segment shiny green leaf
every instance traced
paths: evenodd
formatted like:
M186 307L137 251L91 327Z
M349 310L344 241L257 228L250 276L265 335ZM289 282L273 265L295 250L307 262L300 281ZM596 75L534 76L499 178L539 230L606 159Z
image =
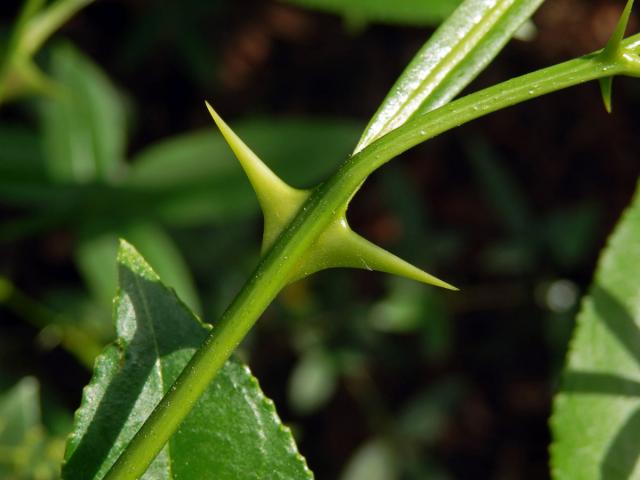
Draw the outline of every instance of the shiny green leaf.
M638 300L640 294L640 190L617 226L601 256L591 289L583 302L572 341L559 392L555 399L551 423L554 440L551 450L553 478L558 479L606 479L611 480L637 478L640 474L640 310Z
M466 0L456 10L438 29L416 55L397 81L369 123L358 144L356 151L361 150L374 141L403 124L416 113L425 113L446 104L473 80L498 53L514 34L534 12L543 0Z
M182 370L209 330L160 281L158 277L131 246L123 242L118 254L120 289L115 308L118 338L97 360L93 379L84 392L82 404L76 415L74 430L68 442L63 474L64 480L102 478L145 419ZM230 478L311 479L311 474L295 446L290 431L281 424L272 402L265 397L246 366L232 360L227 363L142 478L156 480L169 479Z

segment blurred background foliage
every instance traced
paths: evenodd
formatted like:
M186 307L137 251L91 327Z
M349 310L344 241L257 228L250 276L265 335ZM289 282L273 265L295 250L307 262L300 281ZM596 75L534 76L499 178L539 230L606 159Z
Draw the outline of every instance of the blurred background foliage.
M111 303L116 287L115 253L117 237L127 237L190 307L213 324L255 266L259 251L260 215L249 184L208 117L202 100L209 99L239 134L279 175L296 186L310 186L326 177L352 149L364 125L402 69L432 30L455 6L456 0L332 1L99 0L76 13L37 51L29 50L45 2L31 0L21 17L18 0L0 4L0 344L0 477L8 479L55 479L70 423L97 352L112 338ZM449 293L380 274L340 270L325 272L288 286L239 350L298 437L301 450L319 479L368 480L476 478L547 479L550 404L579 299L591 277L599 249L633 191L637 177L639 83L617 79L613 115L605 114L596 85L585 85L495 114L422 145L373 175L348 210L352 225L365 236L462 288L462 293ZM611 0L555 0L544 5L524 32L527 41L514 41L472 86L472 90L603 46L617 19L622 3ZM88 2L63 0L74 10Z

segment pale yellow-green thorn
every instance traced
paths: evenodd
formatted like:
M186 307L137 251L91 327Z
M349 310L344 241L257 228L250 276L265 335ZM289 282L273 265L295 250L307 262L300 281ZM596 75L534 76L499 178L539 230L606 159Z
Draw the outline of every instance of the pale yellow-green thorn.
M615 29L608 42L601 54L603 59L614 60L619 56L622 48L622 41L627 28L630 16L633 6L634 0L628 0Z
M210 114L225 139L239 161L255 192L262 210L264 218L264 230L262 248L263 252L269 247L297 212L309 195L308 191L297 189L288 185L266 166L264 162L243 142L221 118L208 102L205 102Z
M313 244L290 278L290 283L319 271L330 268L348 267L380 271L405 277L428 284L452 290L457 288L421 270L370 242L352 231L347 222L343 211L336 220L331 223ZM210 114L244 170L257 196L264 215L264 230L262 246L263 253L276 239L292 219L310 195L310 191L295 189L284 182L261 161L257 156L231 129L214 110L209 103L205 102Z
M308 256L292 278L292 281L302 278L320 270L343 267L363 269L388 273L408 278L417 281L451 290L458 290L457 288L429 274L376 245L351 230L344 216L332 223L328 228L318 239L310 250Z
M606 110L610 114L612 111L612 91L613 77L612 76L599 79L599 83L601 92L602 99Z
M623 54L622 47L622 41L627 28L634 1L635 0L628 0L614 31L599 57L605 62L613 62L620 59ZM599 82L602 97L605 108L609 114L612 110L612 94L613 76L601 78Z

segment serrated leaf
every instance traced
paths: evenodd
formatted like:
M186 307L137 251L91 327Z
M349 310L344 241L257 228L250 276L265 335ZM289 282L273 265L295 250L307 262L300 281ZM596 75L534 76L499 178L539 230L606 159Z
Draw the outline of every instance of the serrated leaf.
M43 101L42 124L48 169L53 180L84 183L96 180L110 181L115 179L123 167L126 143L126 116L124 103L120 94L100 69L89 59L69 45L56 47L52 52L51 67L53 77L63 90L55 98Z
M118 340L98 358L91 383L85 389L82 404L76 415L74 430L69 439L63 469L63 479L101 479L163 395L169 388L209 331L163 284L133 247L123 242L119 252L120 291L115 306ZM298 452L289 430L281 424L272 402L266 398L246 366L231 360L223 368L143 477L149 479L241 478L246 479L309 479L313 477Z
M636 478L640 475L640 339L640 283L640 189L611 236L599 262L592 287L583 302L572 341L559 392L555 399L551 423L554 440L551 450L552 471L554 479L588 479L605 478L609 480Z
M75 260L87 284L96 298L104 304L110 304L117 288L117 277L116 254L118 247L118 237L122 237L137 245L140 251L159 274L167 285L176 290L177 294L195 312L201 312L199 297L193 279L179 250L168 233L161 227L152 223L137 222L122 227L117 232L108 232L101 234L93 235L89 232L81 238L74 252Z
M396 0L392 2L385 0L283 0L287 3L294 4L304 7L341 15L350 23L367 23L372 22L379 23L394 23L406 25L427 26L433 26L437 25L449 16L459 4L461 0Z
M357 152L395 128L399 127L415 114L424 113L444 105L453 98L474 79L499 52L508 41L534 12L544 0L466 0L456 10L438 29L416 55L397 81L369 123L356 148Z

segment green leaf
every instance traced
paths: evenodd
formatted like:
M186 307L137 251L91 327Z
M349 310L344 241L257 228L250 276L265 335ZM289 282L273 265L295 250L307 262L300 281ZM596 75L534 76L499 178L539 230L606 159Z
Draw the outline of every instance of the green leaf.
M458 8L438 29L416 55L397 81L369 123L356 148L357 153L375 140L403 124L416 113L426 113L447 103L472 81L499 52L513 35L534 12L543 0L466 0Z
M11 184L17 181L39 181L46 179L46 172L44 167L41 140L35 131L17 125L5 124L0 126L0 159L0 190L4 183Z
M330 354L321 348L308 349L301 357L291 374L288 386L288 400L293 409L300 414L309 414L317 410L327 403L333 395L337 386L338 372L334 360Z
M341 15L351 24L357 23L359 24L372 22L381 23L394 23L407 25L428 26L435 26L444 20L453 12L461 0L396 0L392 2L385 0L284 0L285 2L309 8Z
M396 454L389 443L383 439L377 438L372 438L360 447L358 449L351 458L340 478L342 480L395 480L400 478L398 462L396 458Z
M62 457L63 443L60 438L48 436L41 420L39 386L37 380L32 377L25 377L9 390L0 396L0 477L9 480L33 479L44 480L53 480L59 477L59 463Z
M126 112L122 97L102 71L89 59L69 45L64 45L52 50L51 67L53 78L60 84L62 91L55 98L44 101L42 116L42 127L45 140L45 150L47 154L47 163L51 178L56 181L79 182L84 183L96 180L111 181L116 179L123 166L126 143Z
M85 390L81 406L76 415L74 430L69 439L63 473L65 480L102 478L145 419L182 370L208 332L208 328L197 320L171 291L166 289L144 260L130 245L123 242L118 253L120 289L115 308L118 338L97 360L93 379ZM281 424L272 402L265 397L246 366L232 360L227 362L166 446L147 471L144 479L244 478L308 479L313 477L297 451L289 430Z
M196 288L188 268L179 250L167 232L160 226L150 223L139 222L124 226L116 232L108 232L96 235L88 234L81 240L74 253L76 262L85 280L96 298L104 304L110 304L117 288L117 267L115 259L118 246L118 237L122 237L137 245L140 251L163 279L168 286L175 289L179 297L194 311L201 312L201 307Z
M637 478L640 473L640 328L640 311L638 300L640 293L640 193L638 189L634 199L612 234L599 262L592 287L583 302L572 341L559 392L555 399L551 423L554 441L550 451L554 479L589 479L593 478L620 479Z

